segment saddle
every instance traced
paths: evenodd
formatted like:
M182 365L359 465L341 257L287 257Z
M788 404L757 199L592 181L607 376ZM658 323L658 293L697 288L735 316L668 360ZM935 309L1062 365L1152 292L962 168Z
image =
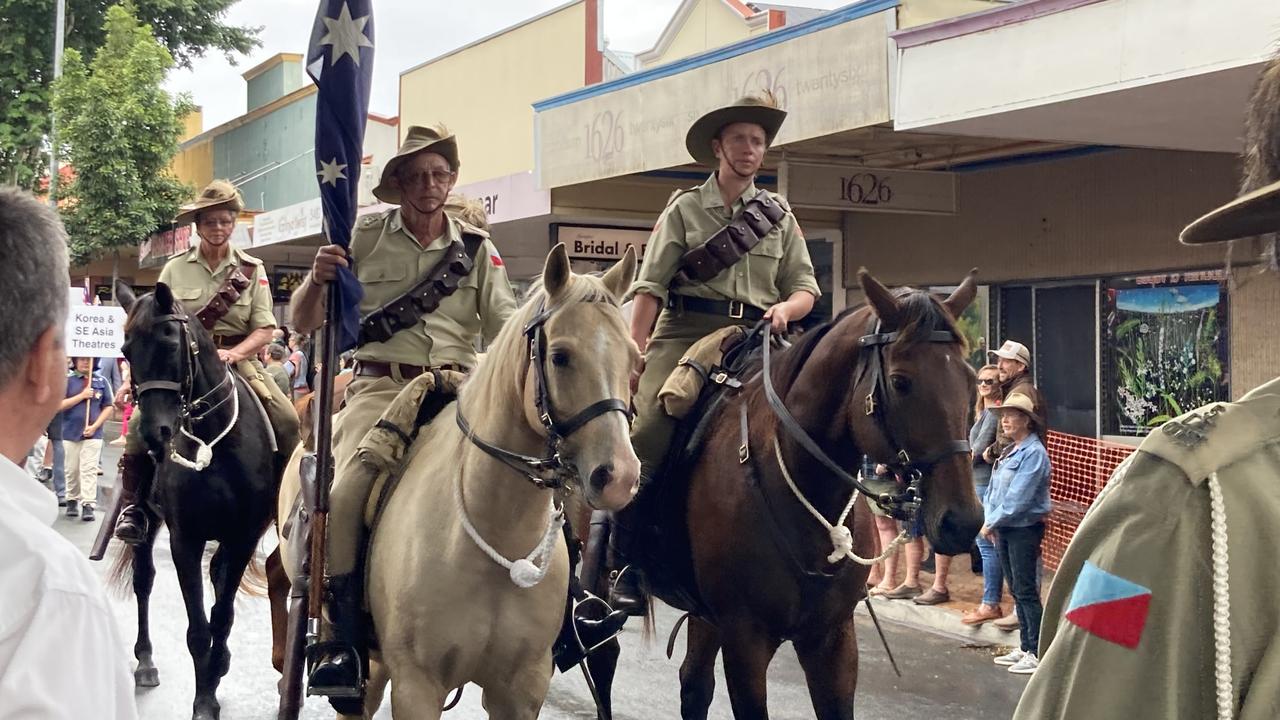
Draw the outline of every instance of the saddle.
M706 336L692 347L662 389L687 384L689 372L705 380L698 387L697 394L676 426L668 453L654 479L643 485L632 505L631 517L635 547L628 548L628 555L644 569L649 592L675 607L703 617L707 612L697 590L692 559L692 551L686 523L689 488L689 471L699 458L712 423L745 382L759 367L760 334L769 330L766 320L749 331L739 328L726 328ZM719 362L701 366L698 359L719 355ZM677 401L674 406L678 409L685 403ZM664 402L675 397L670 392Z

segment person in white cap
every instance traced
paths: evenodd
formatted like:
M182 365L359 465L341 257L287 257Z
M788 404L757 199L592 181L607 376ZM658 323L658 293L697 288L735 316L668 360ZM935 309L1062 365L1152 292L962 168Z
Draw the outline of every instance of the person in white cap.
M989 353L993 361L997 364L1003 397L1007 398L1017 392L1031 399L1034 408L1033 417L1042 435L1047 426L1047 419L1043 397L1035 385L1031 372L1032 357L1028 348L1021 343L1007 339L1000 348ZM997 434L996 442L989 448L984 456L988 463L993 463L1013 441L1001 429Z
M1041 665L1020 700L1014 720L1161 718L1273 719L1280 708L1280 607L1273 592L1280 584L1280 481L1280 381L1278 377L1248 393L1239 402L1211 404L1170 421L1146 437L1138 451L1118 468L1077 531L1064 556L1047 601L1040 638ZM1265 67L1247 112L1244 195L1189 225L1180 236L1184 244L1197 244L1260 237L1273 255L1280 221L1280 64L1279 55Z

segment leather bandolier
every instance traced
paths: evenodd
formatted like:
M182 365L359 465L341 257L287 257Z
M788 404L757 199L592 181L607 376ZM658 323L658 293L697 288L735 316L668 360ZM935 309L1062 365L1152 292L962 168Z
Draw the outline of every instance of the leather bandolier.
M225 316L232 306L251 285L256 266L252 263L245 262L229 272L223 283L212 297L195 315L205 329L211 331L218 321Z
M436 311L443 299L453 294L474 268L476 257L484 241L484 237L473 233L464 232L461 241L453 241L437 264L416 284L402 295L388 302L362 319L359 343L363 345L372 342L386 342L397 332L413 326L425 315Z
M680 286L707 282L738 262L781 222L787 212L766 190L761 190L723 227L702 244L686 252L681 258L679 267L670 287L674 290Z

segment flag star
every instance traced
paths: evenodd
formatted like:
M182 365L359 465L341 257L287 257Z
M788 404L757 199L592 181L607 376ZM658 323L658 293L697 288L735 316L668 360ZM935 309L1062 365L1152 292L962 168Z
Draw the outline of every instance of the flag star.
M335 157L332 161L328 162L321 161L321 168L316 174L321 177L321 183L328 183L336 187L338 179L348 179L345 174L346 164L339 164Z
M373 44L364 33L364 29L369 19L369 15L352 19L347 3L343 3L339 16L336 18L322 17L328 31L320 40L319 45L331 45L330 64L335 65L343 55L350 55L357 66L361 63L359 49L363 47L373 47Z

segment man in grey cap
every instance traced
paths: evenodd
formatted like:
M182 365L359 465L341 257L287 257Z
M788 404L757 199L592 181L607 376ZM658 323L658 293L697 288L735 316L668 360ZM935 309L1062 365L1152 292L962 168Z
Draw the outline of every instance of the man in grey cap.
M1081 524L1063 558L1045 608L1040 646L1041 666L1022 696L1014 720L1085 718L1207 718L1253 720L1275 717L1280 697L1280 608L1271 592L1280 584L1280 566L1275 557L1280 537L1280 380L1275 378L1233 403L1214 403L1170 421L1145 439L1139 449L1118 469ZM1180 236L1184 244L1200 244L1260 236L1273 254L1280 223L1280 65L1279 56L1266 65L1247 114L1244 195L1189 225Z

